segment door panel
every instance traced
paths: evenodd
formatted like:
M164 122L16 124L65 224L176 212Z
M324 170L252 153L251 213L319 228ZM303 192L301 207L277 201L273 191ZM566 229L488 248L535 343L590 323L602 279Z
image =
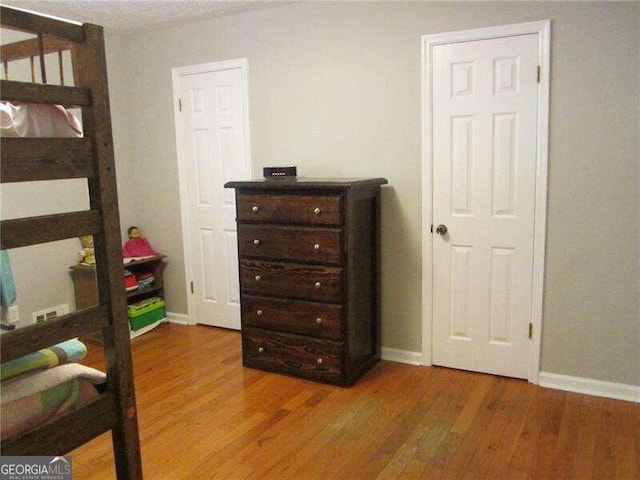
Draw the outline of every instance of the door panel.
M447 234L433 234L433 364L516 377L527 378L529 353L528 325L531 317L536 150L538 35L524 35L511 37L438 45L433 47L433 223L447 225Z
M193 275L193 289L196 322L215 326L240 329L240 315L235 216L235 199L234 192L223 187L226 181L248 178L247 147L245 143L245 125L243 72L240 67L180 75L180 93L183 109L180 119L182 123L184 160L185 164L189 221L188 246L191 253L191 271Z

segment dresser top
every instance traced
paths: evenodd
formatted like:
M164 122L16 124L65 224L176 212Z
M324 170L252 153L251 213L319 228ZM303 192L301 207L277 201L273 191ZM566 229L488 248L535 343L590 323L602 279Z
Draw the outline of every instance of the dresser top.
M334 189L344 189L388 184L388 181L384 178L325 178L303 177L278 177L280 178L267 179L263 178L261 179L242 181L232 181L228 182L223 186L226 188L243 188L266 189L276 188L287 189L313 188Z

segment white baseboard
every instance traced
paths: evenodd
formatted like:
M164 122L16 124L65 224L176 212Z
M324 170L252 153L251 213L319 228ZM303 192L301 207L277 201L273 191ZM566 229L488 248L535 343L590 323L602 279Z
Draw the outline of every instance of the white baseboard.
M592 379L558 374L546 372L540 372L538 379L539 386L578 393L640 403L640 386L623 384ZM381 353L381 358L385 360L414 365L424 365L421 352L417 352L383 347Z
M170 312L166 312L166 318L170 323L174 323L184 325L193 325L190 320L188 316L189 315Z
M414 365L423 365L422 358L422 353L418 352L396 349L392 348L382 347L381 352L381 358L385 360Z
M640 403L640 386L622 384L586 378L557 374L546 372L540 372L539 377L539 385L544 387L597 396Z

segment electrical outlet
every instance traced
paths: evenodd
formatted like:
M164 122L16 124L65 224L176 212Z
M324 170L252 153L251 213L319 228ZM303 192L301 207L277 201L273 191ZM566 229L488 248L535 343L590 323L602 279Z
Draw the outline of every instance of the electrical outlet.
M37 311L32 313L32 319L34 323L39 323L47 321L69 313L69 309L68 304L63 304L58 306L49 308L44 310Z

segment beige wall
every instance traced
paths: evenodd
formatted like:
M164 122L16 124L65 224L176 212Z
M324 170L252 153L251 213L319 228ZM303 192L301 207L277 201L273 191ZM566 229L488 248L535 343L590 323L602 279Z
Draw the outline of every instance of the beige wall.
M128 203L122 215L140 224L155 248L169 255L166 290L168 311L187 313L171 84L171 68L243 57L248 58L252 153L255 173L265 164L296 164L304 176L384 176L390 181L383 198L383 346L412 351L421 351L420 96L420 36L432 33L546 19L552 19L552 63L547 256L541 367L543 371L640 385L639 256L638 164L639 160L639 3L547 3L435 2L317 3L287 5L109 41L112 94L115 142L123 146L119 163L127 165Z
M126 95L117 94L127 90L130 76L126 68L126 64L120 61L127 44L126 38L110 38L106 47L106 53L108 69L108 79L110 94L110 104L116 168L121 231L123 243L126 239L126 233L128 226L135 222L136 198L138 191L133 181L133 171L134 165L130 160L129 151L130 147L132 130L127 120L130 115L129 107Z

